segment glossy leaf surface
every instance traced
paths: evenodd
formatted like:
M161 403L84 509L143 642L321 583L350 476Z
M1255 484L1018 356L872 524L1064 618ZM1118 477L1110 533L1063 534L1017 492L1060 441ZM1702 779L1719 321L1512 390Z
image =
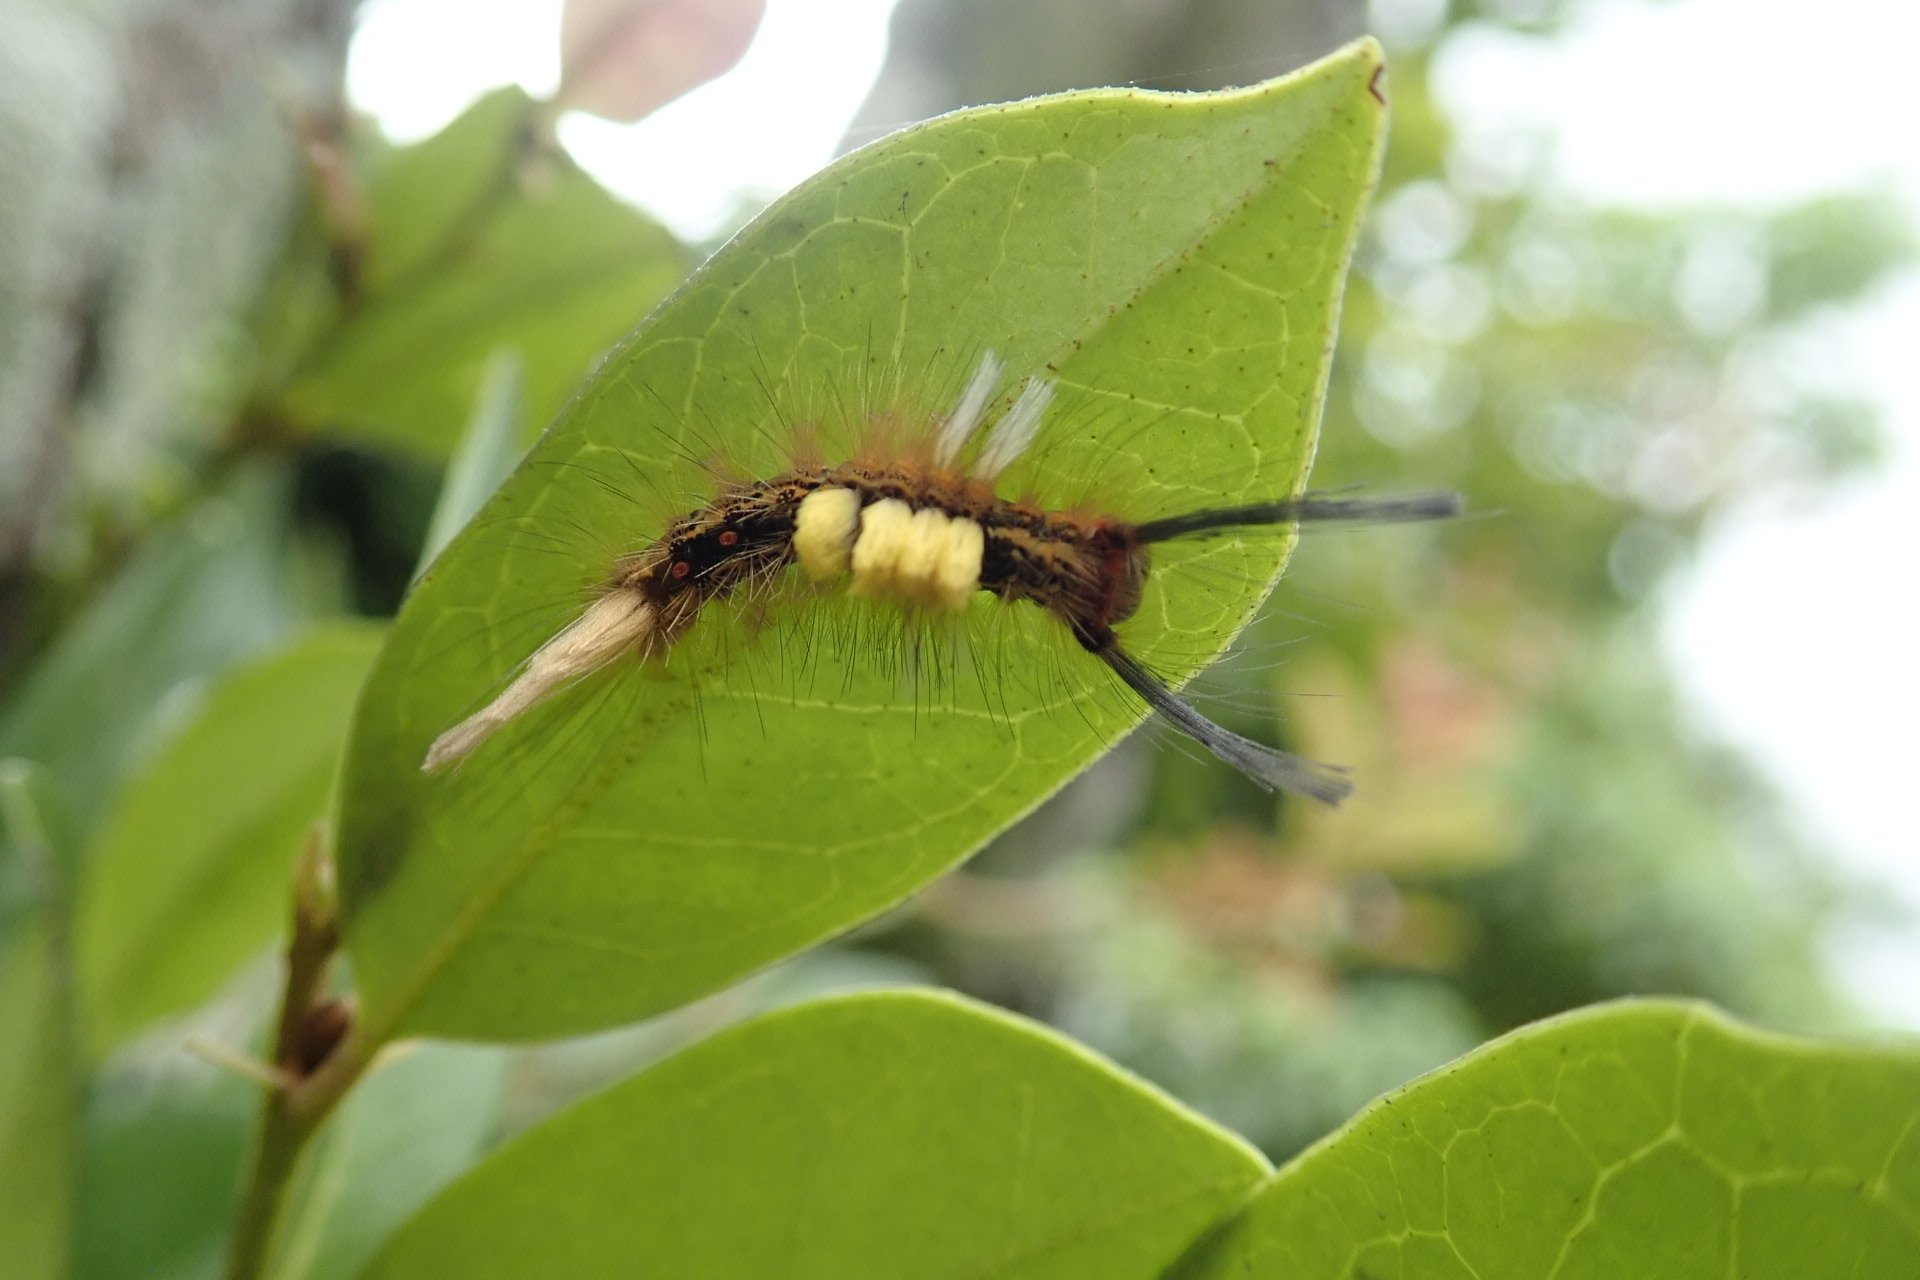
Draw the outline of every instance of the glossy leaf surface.
M93 1048L103 1050L156 1019L188 1009L207 997L283 932L290 910L289 883L296 854L309 827L322 818L358 689L382 640L382 627L342 623L320 628L218 682L199 712L129 784L113 808L90 862L78 919L80 968Z
M1920 1049L1868 1050L1786 1039L1742 1028L1701 1007L1662 1002L1628 1002L1589 1009L1522 1029L1375 1103L1343 1130L1277 1172L1226 1227L1172 1274L1182 1280L1323 1280L1359 1276L1416 1276L1438 1280L1600 1280L1604 1277L1907 1277L1920 1265Z
M383 1280L564 1275L575 1277L872 1277L1148 1280L1262 1176L1266 1166L1250 1148L1047 1030L956 998L925 992L888 992L823 1001L758 1019L726 1032L546 1122L501 1149L403 1228L368 1274Z

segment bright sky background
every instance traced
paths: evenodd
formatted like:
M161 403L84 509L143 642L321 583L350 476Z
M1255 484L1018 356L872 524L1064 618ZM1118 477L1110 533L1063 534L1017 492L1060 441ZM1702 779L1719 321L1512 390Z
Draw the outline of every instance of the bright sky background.
M1851 863L1886 879L1920 918L1920 828L1908 790L1920 761L1920 532L1920 272L1890 288L1849 335L1849 358L1886 405L1895 458L1889 469L1812 507L1740 511L1723 523L1665 605L1666 634L1688 697L1707 729L1742 744L1780 781L1814 831ZM1545 126L1555 137L1561 183L1596 199L1656 208L1683 202L1772 203L1879 183L1900 193L1920 229L1920 88L1911 62L1920 42L1920 6L1897 0L1677 0L1661 5L1603 3L1547 52L1491 31L1454 38L1439 69L1440 86L1469 124ZM748 201L787 189L826 162L880 67L892 0L768 0L768 19L736 71L631 127L577 118L562 123L562 140L603 181L692 240L712 236ZM559 0L370 0L350 63L350 93L397 140L435 132L485 89L513 81L544 94L556 85ZM1836 959L1884 1021L1920 1028L1920 923L1898 938L1849 940ZM1402 15L1436 0L1394 0Z

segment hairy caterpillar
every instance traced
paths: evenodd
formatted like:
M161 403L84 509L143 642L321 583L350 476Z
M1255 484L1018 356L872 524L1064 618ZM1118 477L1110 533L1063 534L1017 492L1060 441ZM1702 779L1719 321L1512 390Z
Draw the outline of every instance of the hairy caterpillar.
M710 502L672 522L660 539L619 557L598 598L529 658L503 693L434 740L421 767L434 773L473 753L497 731L562 688L630 653L645 661L663 658L711 603L761 589L795 568L819 584L849 580L852 593L925 613L958 613L982 590L1010 603L1026 600L1059 619L1079 645L1178 730L1262 786L1337 804L1352 788L1343 771L1249 740L1210 721L1129 653L1115 629L1136 612L1150 569L1152 544L1234 528L1322 521L1396 522L1447 517L1461 509L1454 493L1425 493L1381 500L1308 495L1130 523L1113 515L1053 509L999 495L995 482L1033 441L1054 396L1052 381L1031 378L968 455L998 396L1005 370L987 352L950 411L903 450L871 450L842 463L805 463L766 479L729 484Z

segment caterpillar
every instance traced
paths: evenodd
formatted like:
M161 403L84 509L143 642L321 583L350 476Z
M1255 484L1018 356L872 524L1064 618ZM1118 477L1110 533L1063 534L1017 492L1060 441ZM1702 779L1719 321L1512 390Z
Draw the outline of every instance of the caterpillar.
M663 659L710 604L767 587L794 568L819 585L846 582L857 596L928 614L958 613L982 590L1008 603L1029 602L1057 618L1079 645L1173 727L1260 785L1337 805L1353 788L1344 771L1250 740L1211 721L1128 652L1117 630L1140 607L1154 544L1238 528L1335 521L1396 522L1445 518L1461 511L1459 495L1435 491L1381 499L1310 494L1129 523L1115 515L1056 509L999 495L995 483L1038 435L1056 390L1051 379L1031 378L983 434L1006 374L1000 360L988 351L949 411L903 450L873 451L839 463L805 462L767 479L728 483L713 500L671 522L660 538L620 557L594 602L532 654L500 695L434 739L421 768L436 774L473 753L499 730L561 689L631 653L648 662Z

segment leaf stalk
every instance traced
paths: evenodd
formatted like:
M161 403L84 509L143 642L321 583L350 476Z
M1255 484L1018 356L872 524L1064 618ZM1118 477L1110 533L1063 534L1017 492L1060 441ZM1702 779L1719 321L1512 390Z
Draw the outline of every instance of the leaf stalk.
M225 1273L227 1280L257 1280L265 1273L277 1224L298 1162L308 1143L350 1088L365 1074L377 1048L354 1021L352 1000L329 994L329 981L340 942L338 908L324 828L315 824L302 847L294 879L291 939L287 951L286 978L276 1025L270 1083L265 1092L258 1132L243 1186Z

